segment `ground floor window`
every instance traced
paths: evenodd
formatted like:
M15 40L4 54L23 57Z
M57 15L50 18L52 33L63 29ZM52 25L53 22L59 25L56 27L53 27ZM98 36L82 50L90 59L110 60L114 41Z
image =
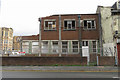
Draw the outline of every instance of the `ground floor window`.
M97 50L97 45L96 41L92 41L92 52L96 52L97 51L96 48Z
M74 53L78 52L78 41L72 41L72 45L73 51L71 52L76 52Z
M42 44L42 48L41 46L42 50L41 52L44 53L48 53L49 49L48 51L48 41L43 41Z
M62 44L62 52L64 53L68 52L68 42L67 41L63 41Z
M32 53L35 54L39 53L39 46L32 46Z
M58 51L59 48L58 43L58 41L53 41L52 44L52 52L54 53L58 53L59 49Z

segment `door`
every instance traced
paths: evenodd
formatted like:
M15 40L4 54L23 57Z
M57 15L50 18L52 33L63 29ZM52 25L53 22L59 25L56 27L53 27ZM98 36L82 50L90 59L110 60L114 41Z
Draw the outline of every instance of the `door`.
M120 65L120 43L117 44L117 45L118 57L118 65Z
M89 61L89 50L88 41L83 41L82 48L82 55L83 57L87 57L88 63Z

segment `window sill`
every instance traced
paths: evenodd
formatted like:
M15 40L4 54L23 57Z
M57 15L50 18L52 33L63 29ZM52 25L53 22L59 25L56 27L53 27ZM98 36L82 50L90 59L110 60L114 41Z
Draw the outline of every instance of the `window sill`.
M76 31L76 29L65 29L62 31Z
M82 30L89 31L95 31L97 29L84 29Z
M56 30L43 30L46 31L58 31Z

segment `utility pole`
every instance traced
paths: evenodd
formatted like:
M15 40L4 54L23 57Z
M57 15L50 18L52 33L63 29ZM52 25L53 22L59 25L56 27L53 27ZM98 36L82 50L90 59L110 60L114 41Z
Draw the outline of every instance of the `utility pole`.
M78 32L79 44L79 53L82 58L82 36L81 27L81 23L80 22L81 18L79 14L78 16L78 30L79 28Z
M101 9L99 9L98 17L99 21L99 38L100 50L101 55L103 56L103 45L102 36L102 32L101 19Z
M39 18L38 21L40 22L39 25L39 48L40 52L39 50L39 56L41 56L41 18Z
M61 15L59 15L59 55L61 58L61 49L62 51L61 46Z

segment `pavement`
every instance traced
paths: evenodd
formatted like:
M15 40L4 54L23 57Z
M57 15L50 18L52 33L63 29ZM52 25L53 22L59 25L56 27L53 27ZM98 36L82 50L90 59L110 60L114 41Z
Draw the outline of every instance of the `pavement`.
M114 66L2 66L2 71L31 71L46 72L120 72L120 68L119 70L118 67Z
M22 71L3 71L2 74L2 78L119 78L118 73L116 72L37 72L27 71L28 72L24 71L20 72Z

